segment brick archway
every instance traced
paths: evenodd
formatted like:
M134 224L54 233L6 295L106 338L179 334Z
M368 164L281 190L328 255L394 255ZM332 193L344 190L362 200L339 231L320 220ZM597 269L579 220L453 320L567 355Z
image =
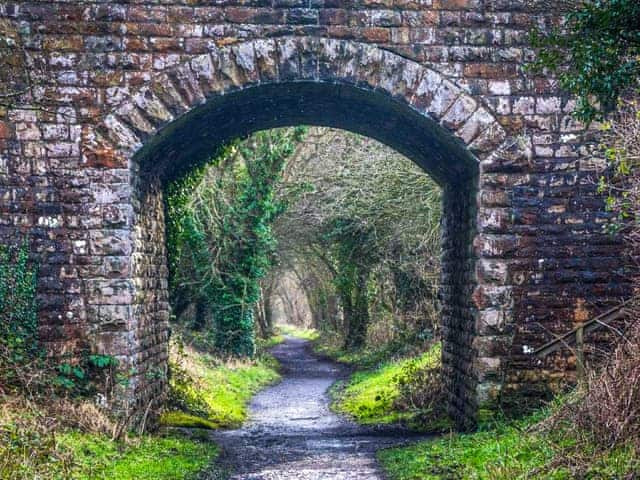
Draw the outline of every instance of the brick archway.
M475 327L484 310L494 312L496 305L479 306L472 295L493 287L495 279L478 279L475 271L477 256L473 244L478 232L476 199L481 161L493 162L507 140L505 131L486 108L442 75L409 60L374 47L353 42L303 37L287 37L269 41L252 41L200 55L159 75L126 97L93 131L86 132L85 157L90 166L128 168L130 177L132 218L130 231L120 231L118 241L130 249L130 264L125 275L113 280L115 292L126 284L132 297L125 309L114 310L110 297L95 305L103 313L103 325L123 324L123 328L109 328L97 342L104 349L123 358L141 372L164 365L168 319L162 185L206 159L224 142L260 129L297 124L318 124L355 131L381 140L414 160L443 186L445 200L443 284L444 363L451 410L463 426L472 424L479 405L497 400L504 357L482 346L495 344L496 331L491 338ZM144 401L163 387L158 383L139 381L131 394L135 401ZM503 344L512 342L512 331L498 334ZM497 307L507 324L509 312ZM102 237L104 226L94 233Z
M162 232L161 182L189 168L226 137L298 121L338 126L378 138L416 161L445 187L445 249L443 278L445 361L451 408L461 424L471 425L479 410L496 401L518 405L546 394L550 386L573 377L574 359L564 352L536 364L530 351L629 294L631 286L619 254L620 240L603 232L603 201L590 178L601 166L589 156L590 134L570 116L572 101L560 92L553 79L529 76L521 67L532 54L527 33L533 25L553 25L559 18L544 2L429 0L350 1L228 0L217 2L194 0L83 2L25 0L0 4L0 20L11 38L20 39L37 86L0 108L0 242L14 243L28 234L40 266L41 335L53 353L92 350L116 354L134 374L125 397L128 406L146 408L148 400L163 396L168 312Z

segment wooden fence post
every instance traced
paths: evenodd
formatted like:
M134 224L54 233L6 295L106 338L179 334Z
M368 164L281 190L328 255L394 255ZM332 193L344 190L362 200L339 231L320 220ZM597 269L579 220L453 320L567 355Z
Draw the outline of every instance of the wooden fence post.
M577 379L578 383L582 383L586 380L586 376L584 360L584 329L582 323L577 329L575 333L576 335L576 369Z

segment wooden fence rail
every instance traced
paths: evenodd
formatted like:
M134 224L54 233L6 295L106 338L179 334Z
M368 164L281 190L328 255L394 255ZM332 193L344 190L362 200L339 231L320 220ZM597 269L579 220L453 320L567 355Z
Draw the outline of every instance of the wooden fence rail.
M575 344L576 360L576 373L579 381L583 381L585 377L584 350L584 341L585 335L608 325L615 320L623 317L629 315L630 311L628 307L631 300L627 300L621 304L602 313L592 319L582 323L572 330L550 341L532 352L539 358L543 358L550 354L563 348L568 348Z

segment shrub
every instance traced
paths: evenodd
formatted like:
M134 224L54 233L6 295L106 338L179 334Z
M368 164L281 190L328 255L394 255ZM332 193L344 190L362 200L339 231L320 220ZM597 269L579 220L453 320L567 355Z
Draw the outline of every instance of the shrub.
M604 447L613 447L625 442L640 448L640 326L636 320L639 314L640 296L625 308L631 311L627 325L618 325L611 329L611 336L619 339L613 346L599 355L599 368L589 373L584 394L578 401L570 403L571 411L568 415L576 425L593 436L593 441ZM636 286L640 278L638 269L640 257L640 121L639 99L635 97L623 99L618 102L618 109L602 127L602 139L601 154L606 159L609 169L599 179L599 191L607 196L606 201L607 209L612 215L607 227L613 232L622 235L625 243L623 251L628 258L630 267L624 273L632 278Z
M606 448L628 445L633 445L640 452L640 324L636 323L629 330L600 372L593 371L588 377L585 396L571 406L571 419L580 429L590 434L591 440Z
M629 91L637 91L640 87L640 31L638 27L640 20L640 4L635 0L574 0L563 2L550 2L552 11L562 5L569 10L562 23L546 32L538 27L531 37L532 44L537 50L537 59L529 66L541 74L547 74L546 69L557 75L560 87L577 97L574 113L579 119L587 121L597 120L616 110L617 100Z
M90 397L99 393L105 396L105 400L109 401L113 395L116 384L124 386L128 383L128 376L118 370L119 361L111 355L84 353L70 363L64 362L58 364L55 368L55 375L51 375L53 385L62 393L76 397Z

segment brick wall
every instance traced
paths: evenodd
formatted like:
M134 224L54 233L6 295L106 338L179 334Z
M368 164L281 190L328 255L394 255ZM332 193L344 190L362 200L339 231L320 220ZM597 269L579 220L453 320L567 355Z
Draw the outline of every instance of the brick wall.
M262 128L310 122L348 129L379 139L417 162L445 187L445 290L445 360L453 411L472 424L478 408L488 402L544 395L549 385L571 376L573 358L557 356L538 366L526 352L627 294L617 239L601 233L605 214L590 177L601 167L588 156L589 137L570 115L572 101L558 93L553 79L528 77L521 66L533 54L527 44L530 27L557 22L557 15L531 1L477 0L323 0L151 1L128 2L20 1L0 4L0 29L16 43L1 59L21 74L2 79L3 90L34 86L0 109L0 240L10 242L29 232L41 269L42 334L53 352L93 349L115 354L137 372L126 401L140 406L163 391L168 311L160 187L204 159L224 140Z

